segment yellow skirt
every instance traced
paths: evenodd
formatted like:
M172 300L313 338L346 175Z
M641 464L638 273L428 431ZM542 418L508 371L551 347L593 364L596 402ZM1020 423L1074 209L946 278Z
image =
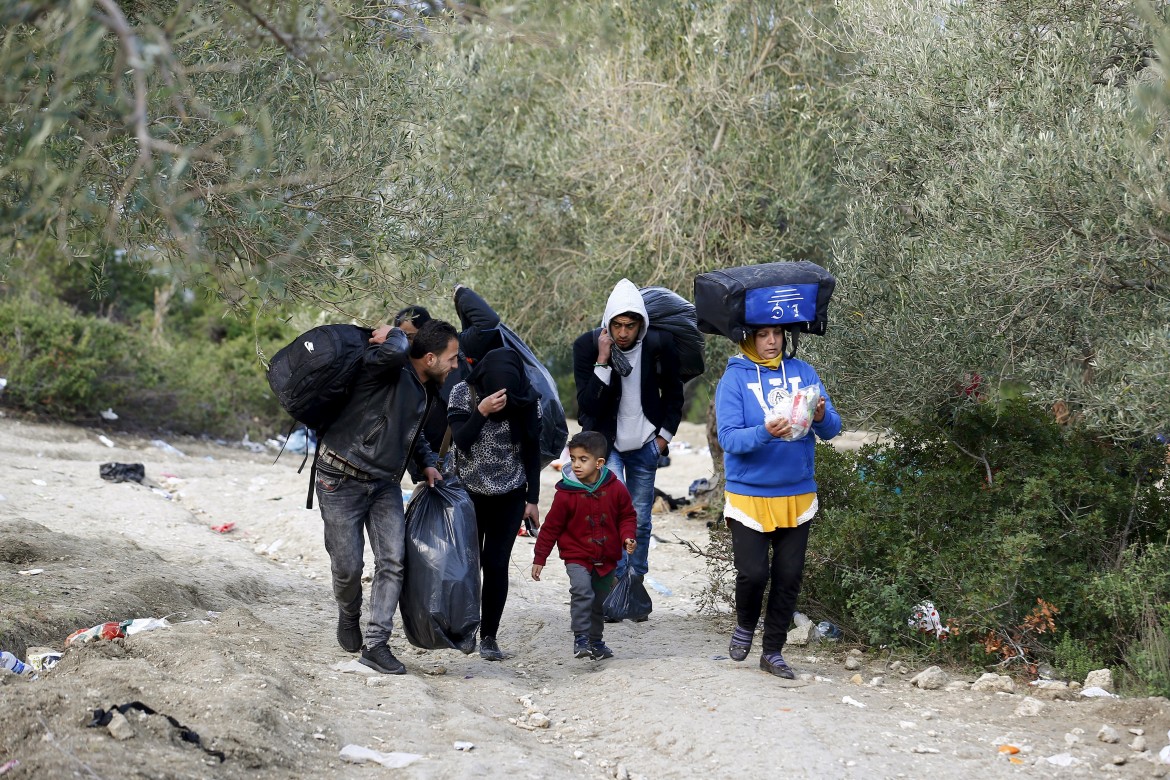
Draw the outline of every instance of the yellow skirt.
M725 491L725 505L724 516L750 529L765 533L782 528L792 528L809 521L814 517L818 509L817 493L809 493L793 496L769 497L747 496Z

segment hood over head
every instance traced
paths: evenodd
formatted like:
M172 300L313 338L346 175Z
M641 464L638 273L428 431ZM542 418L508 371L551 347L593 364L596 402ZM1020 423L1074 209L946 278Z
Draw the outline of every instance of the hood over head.
M615 286L608 299L601 322L602 328L607 328L610 321L613 317L627 313L637 314L643 321L643 326L639 332L637 343L640 343L645 336L650 323L645 304L641 294L636 286L627 279L623 278Z

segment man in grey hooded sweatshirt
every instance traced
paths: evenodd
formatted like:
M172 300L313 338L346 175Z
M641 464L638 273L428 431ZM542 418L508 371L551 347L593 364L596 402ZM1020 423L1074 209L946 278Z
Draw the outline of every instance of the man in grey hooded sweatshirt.
M639 579L647 573L655 474L659 455L664 453L680 422L683 404L683 389L678 356L670 334L651 328L644 301L635 284L622 278L609 296L600 327L582 335L573 344L573 362L580 422L584 431L596 431L606 436L610 449L606 464L627 485L637 516L637 546L633 555L626 554L616 570L620 578L628 567Z

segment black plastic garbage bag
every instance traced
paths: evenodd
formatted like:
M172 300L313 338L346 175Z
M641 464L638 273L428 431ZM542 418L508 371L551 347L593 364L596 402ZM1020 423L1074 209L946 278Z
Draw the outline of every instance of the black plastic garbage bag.
M478 534L473 505L459 481L451 476L431 487L422 484L415 491L409 502L406 513L406 548L404 582L399 604L405 635L413 646L428 649L455 648L469 655L476 647L475 635L480 622L480 584Z
M550 372L537 358L524 341L502 322L497 328L505 345L518 353L524 365L527 378L540 395L541 426L540 445L540 463L542 469L560 456L568 438L568 431L565 413L560 401L556 383Z
M679 359L681 379L685 382L704 373L705 369L704 359L705 339L699 330L695 305L666 287L652 286L639 289L645 305L651 328L665 330L672 336Z
M144 465L140 463L124 463L110 462L99 465L99 474L102 479L117 483L129 481L140 483L145 479Z
M612 590L603 603L603 608L605 619L611 621L618 621L627 619L634 620L648 616L652 610L652 602L641 578L632 574L631 570L627 569L625 574L619 579Z

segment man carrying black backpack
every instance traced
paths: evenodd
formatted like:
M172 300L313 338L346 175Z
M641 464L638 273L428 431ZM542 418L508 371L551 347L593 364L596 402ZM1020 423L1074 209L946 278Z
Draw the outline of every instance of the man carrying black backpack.
M317 462L316 493L324 523L325 546L330 556L334 591L339 607L337 640L349 652L361 651L360 663L386 674L405 674L405 666L394 656L387 645L402 586L405 549L405 517L400 483L409 462L413 462L430 486L442 478L436 467L438 460L420 429L446 375L456 367L458 356L457 332L449 323L433 319L421 326L410 342L400 328L391 329L384 342L366 349L349 397L339 416L323 434ZM368 532L374 559L369 618L364 638L360 629L364 532Z

